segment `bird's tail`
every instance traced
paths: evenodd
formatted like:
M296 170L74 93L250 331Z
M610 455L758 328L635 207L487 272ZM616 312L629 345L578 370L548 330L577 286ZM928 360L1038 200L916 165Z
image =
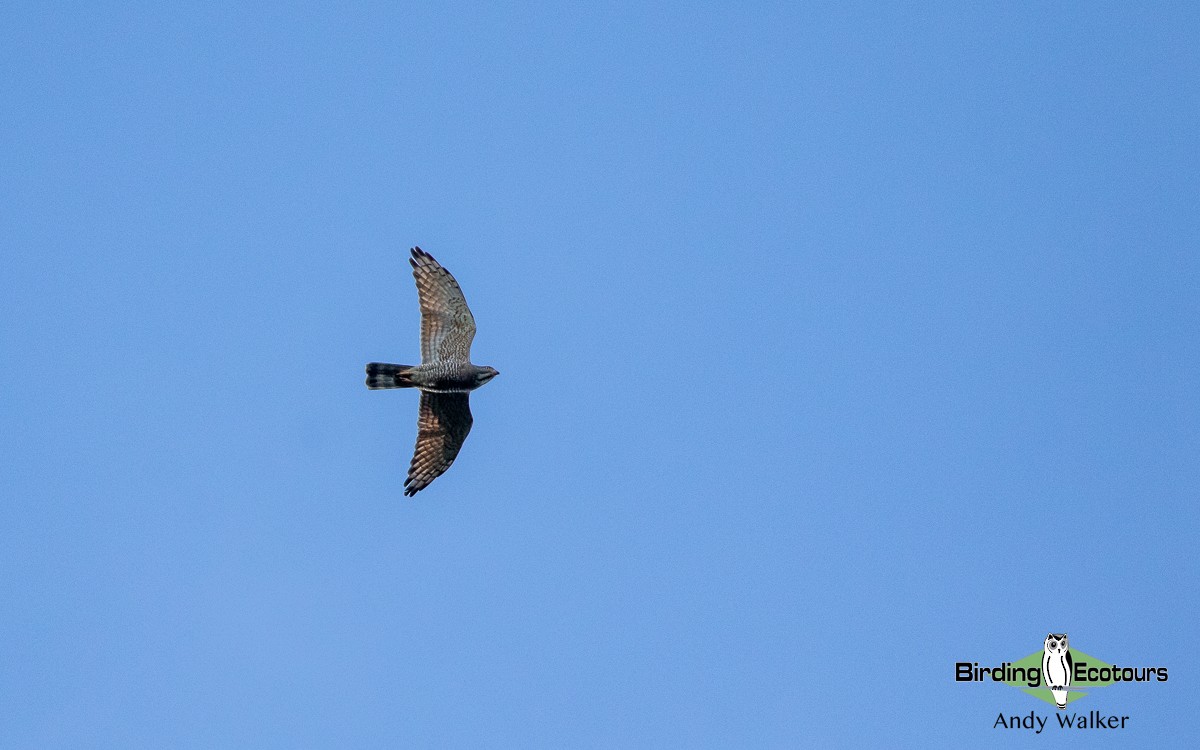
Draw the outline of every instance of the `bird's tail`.
M366 384L369 389L384 389L416 387L407 374L414 366L372 362L366 365Z

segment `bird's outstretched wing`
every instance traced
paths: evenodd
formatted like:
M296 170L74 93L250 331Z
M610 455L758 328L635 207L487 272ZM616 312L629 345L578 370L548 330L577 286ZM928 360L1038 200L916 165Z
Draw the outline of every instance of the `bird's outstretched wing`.
M470 349L476 330L475 322L460 288L454 277L431 256L415 246L411 251L411 262L418 292L422 316L421 333L421 346L422 362L426 364L437 361L469 362Z
M471 429L473 421L469 406L469 393L439 393L421 392L418 422L418 434L414 454L405 483L405 496L411 496L427 486L451 466Z

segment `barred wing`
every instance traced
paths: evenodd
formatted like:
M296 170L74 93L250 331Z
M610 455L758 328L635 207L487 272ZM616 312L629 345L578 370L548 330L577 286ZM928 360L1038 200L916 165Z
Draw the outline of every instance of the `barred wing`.
M454 277L431 256L417 247L413 247L410 261L417 286L422 317L421 334L422 363L441 361L469 362L470 349L476 330L475 322L460 288Z
M427 486L451 466L471 429L473 421L469 406L469 393L439 393L421 392L416 447L405 484L404 494L411 497Z

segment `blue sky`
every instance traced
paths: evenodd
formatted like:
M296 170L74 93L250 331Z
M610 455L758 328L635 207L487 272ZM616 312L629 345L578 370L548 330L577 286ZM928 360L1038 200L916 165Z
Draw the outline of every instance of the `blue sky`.
M1168 683L1106 687L1075 705L1132 717L1108 742L1170 747L1194 732L1196 655L1200 228L1200 12L1191 4L864 4L427 6L12 4L0 11L0 318L3 523L0 527L0 746L22 748L1011 746L1033 741L993 727L996 715L1053 711L1010 687L953 682L955 661L997 665L1039 650L1046 632L1069 632L1073 647L1120 666L1167 666ZM471 398L476 425L453 469L413 500L400 496L415 433L416 393L366 391L363 363L417 359L418 310L405 254L418 243L456 273L479 323L473 358L503 373ZM1083 744L1097 737L1057 734L1054 743Z

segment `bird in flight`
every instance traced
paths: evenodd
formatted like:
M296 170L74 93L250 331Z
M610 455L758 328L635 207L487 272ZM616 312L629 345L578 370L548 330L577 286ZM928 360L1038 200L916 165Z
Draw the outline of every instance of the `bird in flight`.
M416 446L405 483L404 495L412 497L447 470L455 459L473 424L469 403L469 392L485 384L499 374L493 367L473 365L470 361L470 349L476 330L475 322L460 288L454 277L431 256L418 247L413 247L410 260L417 288L421 312L421 365L401 365L373 362L366 365L366 384L369 389L418 388L421 392Z

